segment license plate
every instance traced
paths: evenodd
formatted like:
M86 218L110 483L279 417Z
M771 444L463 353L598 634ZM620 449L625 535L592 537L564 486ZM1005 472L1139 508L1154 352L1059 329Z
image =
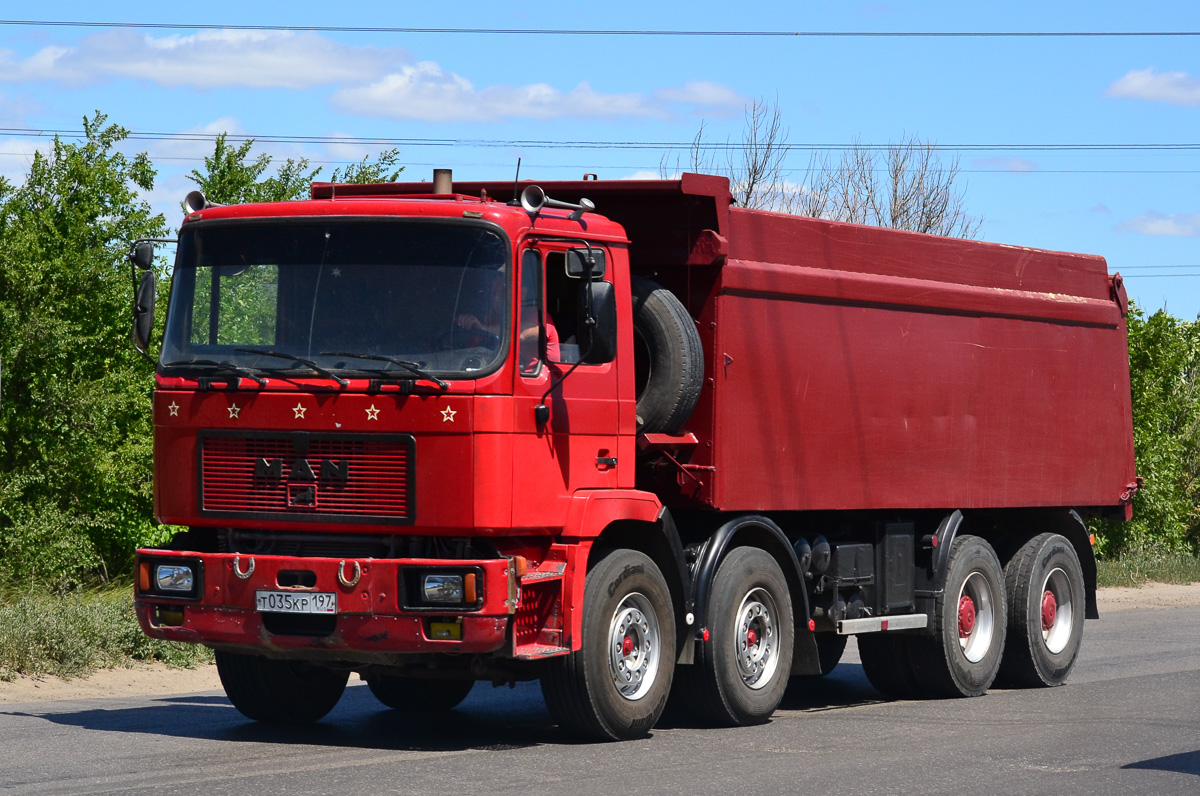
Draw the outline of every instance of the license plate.
M337 597L336 593L314 592L300 592L256 591L256 609L260 612L295 613L302 614L334 614L337 609Z

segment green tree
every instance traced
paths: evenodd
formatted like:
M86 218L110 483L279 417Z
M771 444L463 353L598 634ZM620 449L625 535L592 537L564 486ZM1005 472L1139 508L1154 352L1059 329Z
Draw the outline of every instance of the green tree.
M98 112L83 121L84 140L71 143L56 137L48 154L36 154L23 186L0 185L0 361L3 367L3 393L0 397L0 569L6 577L27 580L78 580L90 574L107 575L128 567L134 547L155 535L151 502L151 434L149 394L152 369L129 345L132 285L125 255L132 239L165 235L166 224L137 193L152 189L155 172L145 153L131 157L115 150L128 133Z
M345 183L362 184L384 182L395 182L405 167L395 165L399 158L399 148L393 148L380 153L372 160L369 156L365 156L362 161L350 164L343 168L335 169L331 176L330 181L336 183Z
M1160 310L1147 317L1138 307L1131 305L1127 318L1130 360L1132 404L1137 471L1145 480L1145 486L1134 498L1134 519L1128 523L1098 523L1098 550L1108 557L1126 552L1169 554L1187 552L1195 553L1200 539L1200 479L1200 323L1183 321Z
M320 174L321 168L309 170L309 159L288 159L270 176L264 177L274 160L263 152L250 159L255 139L248 139L236 147L228 142L226 132L216 138L213 155L205 158L204 170L193 169L187 177L196 183L209 201L221 204L286 201L307 198L312 181ZM334 170L331 177L331 182L356 183L392 182L396 180L405 167L397 165L400 150L393 148Z
M188 177L196 183L209 201L221 204L232 204L297 200L307 196L311 182L321 172L319 168L309 171L309 162L307 158L285 160L274 175L262 178L274 159L262 152L253 161L248 161L255 139L248 139L235 148L228 143L226 133L221 133L216 140L213 155L205 158L205 171L192 170Z

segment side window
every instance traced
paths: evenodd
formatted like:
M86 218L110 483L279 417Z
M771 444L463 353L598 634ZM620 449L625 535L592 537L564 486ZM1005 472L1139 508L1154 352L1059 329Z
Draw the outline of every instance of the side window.
M582 282L579 264L581 249L574 249L569 252L547 252L546 257L545 278L547 331L554 330L553 345L548 339L547 348L547 359L553 363L574 364L580 360L579 336L576 326L582 299ZM603 249L592 248L593 256L597 262L594 280L603 274L605 269L606 253Z
M542 303L541 256L537 250L529 249L522 254L520 279L518 370L523 375L536 375L540 369L541 361L540 354Z

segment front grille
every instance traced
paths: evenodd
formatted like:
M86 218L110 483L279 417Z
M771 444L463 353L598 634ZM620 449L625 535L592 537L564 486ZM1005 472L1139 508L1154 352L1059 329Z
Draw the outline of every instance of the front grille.
M212 431L200 436L200 510L204 516L239 518L249 517L323 521L409 523L413 521L412 465L414 442L410 435L275 434L267 432L256 434Z

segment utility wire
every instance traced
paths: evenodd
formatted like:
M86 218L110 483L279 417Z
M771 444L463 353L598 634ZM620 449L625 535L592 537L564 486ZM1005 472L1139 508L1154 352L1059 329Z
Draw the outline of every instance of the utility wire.
M1200 31L823 31L635 29L507 28L362 26L336 25L282 25L194 24L185 23L41 20L0 20L2 26L178 30L215 30L305 32L405 34L490 34L562 36L598 36L764 38L1074 38L1197 37Z
M637 150L679 148L694 148L693 142L660 141L559 141L533 139L475 139L327 136L226 134L227 140L233 142L252 140L258 143L348 144L380 146L447 147L520 147L540 149L616 149ZM1059 143L923 144L918 147L942 151L1030 151L1049 152L1072 151L1129 151L1134 152L1157 151L1200 151L1200 143L1180 142L1176 143ZM194 132L131 131L127 137L132 140L191 141L214 141L219 134ZM781 145L781 149L798 151L885 150L895 144L833 143L803 143ZM21 128L0 128L0 136L18 136L37 137L51 135L82 137L83 131L75 129ZM698 144L701 149L719 151L743 149L751 145L735 142Z
M1200 174L1200 169L1052 169L1036 168L1028 170L1016 170L1000 168L988 169L976 169L960 168L958 174L989 174L1023 176L1074 174L1182 175ZM540 169L573 169L584 170L597 168L597 163L573 164L527 162L526 167ZM605 170L652 171L658 173L659 163L637 164L603 164ZM205 160L205 156L181 156L153 155L153 161L161 162L199 163ZM492 168L511 167L511 162L456 162L452 164L455 168ZM311 165L323 165L343 166L361 162L361 158L356 160L317 158L306 158ZM405 167L442 167L447 165L445 161L405 161ZM33 151L0 151L0 157L31 157ZM781 169L781 175L806 174L806 169ZM873 172L883 174L891 172L884 168L876 168Z

